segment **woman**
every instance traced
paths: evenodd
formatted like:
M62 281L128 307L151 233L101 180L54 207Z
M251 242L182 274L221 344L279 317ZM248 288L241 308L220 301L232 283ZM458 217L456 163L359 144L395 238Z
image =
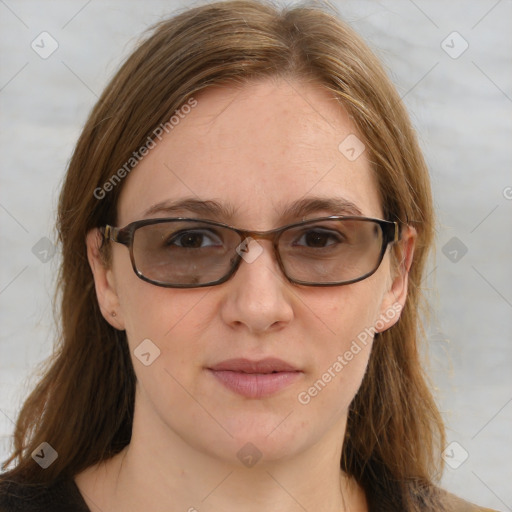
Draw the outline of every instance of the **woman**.
M23 406L15 429L14 469L2 475L2 510L162 511L227 510L415 511L482 510L445 493L436 486L444 437L441 418L425 381L417 352L421 279L433 235L433 215L428 172L401 101L374 56L346 24L317 8L291 8L281 12L258 1L231 1L194 8L160 24L121 67L94 108L75 149L60 197L58 224L63 255L60 279L63 336L51 367Z

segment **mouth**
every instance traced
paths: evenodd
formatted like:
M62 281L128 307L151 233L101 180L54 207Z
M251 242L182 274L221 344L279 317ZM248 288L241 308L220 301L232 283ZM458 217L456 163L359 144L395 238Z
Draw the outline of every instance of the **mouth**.
M232 359L221 362L207 369L223 386L235 393L250 398L263 398L274 394L289 386L304 374L301 370L286 362L275 358L268 358L258 361L253 361L246 359Z

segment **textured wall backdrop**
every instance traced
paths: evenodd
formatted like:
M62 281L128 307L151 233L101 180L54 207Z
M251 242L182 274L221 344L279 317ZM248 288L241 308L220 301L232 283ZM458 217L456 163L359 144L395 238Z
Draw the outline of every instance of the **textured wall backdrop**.
M433 382L448 429L444 486L468 499L502 510L512 510L512 262L512 2L508 0L440 0L344 1L331 2L381 57L409 110L430 167L439 222L437 248L425 286L429 291L434 315L428 327ZM51 300L59 256L53 248L55 210L59 187L75 142L88 113L105 84L144 29L175 10L191 5L187 1L0 0L1 51L0 88L1 121L0 126L1 183L0 198L1 254L0 277L0 458L5 459L17 409L36 378L33 370L49 354L54 336Z

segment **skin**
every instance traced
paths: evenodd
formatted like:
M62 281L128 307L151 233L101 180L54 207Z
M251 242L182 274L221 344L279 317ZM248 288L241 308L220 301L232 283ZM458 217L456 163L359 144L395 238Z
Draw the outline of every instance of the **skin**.
M407 291L407 273L412 257L415 235L411 228L403 233L404 262L399 272L393 272L389 250L375 275L355 284L335 287L307 287L290 284L280 272L269 241L257 241L264 250L251 264L243 261L237 273L224 284L206 288L180 289L158 287L139 279L132 270L127 247L112 242L112 265L104 266L98 252L98 231L92 230L87 237L88 254L103 315L112 326L126 331L138 380L132 441L119 455L78 475L75 481L92 511L262 511L367 511L364 493L352 479L340 472L339 463L349 404L360 386L369 358L371 341L305 406L296 397L318 380L363 330L385 316L380 330L385 330L398 320L399 315L385 315L393 305L404 305ZM357 131L344 109L329 93L317 85L281 79L268 79L239 87L210 88L197 95L198 104L125 179L118 207L118 227L143 218L143 211L161 201L191 196L232 203L238 210L232 219L216 219L241 228L266 230L304 219L283 219L280 212L286 205L305 196L342 197L356 204L364 216L382 218L382 207L366 153L351 162L337 149L343 138ZM292 364L303 372L292 385L267 398L248 399L226 389L204 368L236 356L254 360L275 356ZM161 354L150 366L144 366L132 353L146 337L159 347ZM235 455L249 441L263 455L254 467L246 468ZM305 217L314 218L339 212L321 211ZM171 216L194 216L185 211Z

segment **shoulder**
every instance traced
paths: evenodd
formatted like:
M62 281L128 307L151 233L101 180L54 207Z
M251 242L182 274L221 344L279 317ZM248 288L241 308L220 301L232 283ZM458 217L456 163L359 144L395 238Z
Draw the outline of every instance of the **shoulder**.
M54 512L90 512L72 479L62 479L50 485L35 484L5 479L0 474L0 512L41 512L51 510Z
M498 512L498 511L480 506L469 502L464 500L459 497L449 493L446 493L446 502L448 512Z

